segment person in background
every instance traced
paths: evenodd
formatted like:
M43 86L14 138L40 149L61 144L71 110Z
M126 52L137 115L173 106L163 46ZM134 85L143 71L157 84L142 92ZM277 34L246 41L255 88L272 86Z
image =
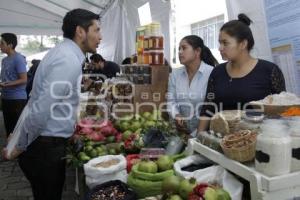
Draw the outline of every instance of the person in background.
M213 114L220 111L222 105L223 110L240 110L249 102L262 99L271 94L276 94L285 91L285 82L283 74L277 65L268 61L251 57L250 52L254 45L254 40L251 29L249 27L251 20L244 14L238 14L238 20L233 20L226 23L221 27L219 35L219 41L220 45L219 50L223 59L228 61L217 66L212 72L209 78L207 89L206 100L207 104L203 106L200 115L202 116L199 124L198 131L204 131L208 129L210 120L209 119ZM218 110L215 110L211 104L217 106ZM246 109L252 109L250 108L243 108Z
M122 63L122 65L131 64L131 57L127 57L122 61L121 65Z
M168 91L168 111L170 115L175 121L177 129L188 133L192 133L196 129L198 124L197 114L197 105L202 102L203 102L205 97L208 78L213 68L217 63L217 61L212 54L208 47L205 46L202 39L195 35L190 35L185 37L180 41L179 48L179 57L180 63L184 65L182 68L174 69L169 78Z
M1 36L1 40L0 44L1 52L8 55L2 60L1 71L1 79L0 88L2 89L1 94L3 113L4 123L6 131L7 136L12 133L14 129L20 115L27 102L27 94L25 89L26 87L27 78L26 61L24 56L17 52L15 49L17 45L17 36L12 33L2 33Z
M119 65L115 63L110 61L106 61L100 54L92 54L94 55L90 56L91 63L94 67L94 69L93 73L96 74L102 74L106 76L106 78L109 78L116 77L116 74L120 72L120 67Z
M28 112L25 113L24 120L20 125L20 137L12 153L8 155L7 149L4 149L3 153L6 159L13 159L19 156L19 164L26 177L30 182L33 192L34 200L61 200L63 187L65 179L65 169L66 165L65 161L67 140L73 135L79 102L79 96L82 71L82 63L84 62L86 53L95 53L101 40L99 21L99 15L84 9L75 9L68 12L63 19L62 32L63 30L64 41L48 52L38 67L32 89L31 96L26 108Z
M27 73L27 82L26 89L27 97L29 100L30 93L32 89L32 86L35 74L38 66L41 60L35 59L34 58L31 62L32 66L30 68Z

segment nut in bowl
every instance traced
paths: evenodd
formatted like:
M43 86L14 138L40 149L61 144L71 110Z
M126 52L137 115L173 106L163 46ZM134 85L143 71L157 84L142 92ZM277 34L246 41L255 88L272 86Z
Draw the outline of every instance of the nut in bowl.
M255 156L256 137L256 133L254 133L249 130L241 130L236 133L228 135L227 135L222 139L221 144L222 149L225 155L230 158L237 161L241 162L245 162L253 160Z

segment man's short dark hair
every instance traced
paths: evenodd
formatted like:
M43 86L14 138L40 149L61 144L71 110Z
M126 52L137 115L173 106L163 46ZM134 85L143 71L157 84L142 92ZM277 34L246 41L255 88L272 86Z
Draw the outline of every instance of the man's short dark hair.
M90 56L90 60L91 60L97 63L101 62L105 62L105 59L99 54L94 54Z
M11 44L13 49L15 49L15 48L17 45L17 36L15 34L11 33L5 33L1 34L2 41L3 40L5 41L7 45Z
M83 9L76 9L69 11L65 16L63 20L62 30L63 32L63 36L66 38L73 39L75 35L77 25L83 28L87 33L89 26L93 25L92 24L92 20L99 20L99 15L96 14L90 11Z

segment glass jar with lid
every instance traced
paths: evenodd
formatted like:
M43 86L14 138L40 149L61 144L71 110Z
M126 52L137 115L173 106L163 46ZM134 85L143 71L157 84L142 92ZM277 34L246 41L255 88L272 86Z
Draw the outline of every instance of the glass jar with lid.
M152 65L163 65L164 63L164 55L163 50L150 50L149 53L149 64Z
M151 36L150 38L149 36L148 46L149 50L154 50L152 49L161 50L164 48L164 40L163 36Z

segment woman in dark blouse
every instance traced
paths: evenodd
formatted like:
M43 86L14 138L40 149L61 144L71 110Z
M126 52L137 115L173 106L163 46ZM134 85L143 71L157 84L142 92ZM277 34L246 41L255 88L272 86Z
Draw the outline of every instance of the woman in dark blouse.
M249 27L251 21L245 14L239 14L238 20L233 20L226 23L221 27L219 37L220 46L219 48L222 58L228 62L219 65L213 69L208 82L205 104L202 108L200 114L201 116L198 131L203 131L208 129L209 122L209 118L215 113L222 110L231 110L244 109L245 104L251 101L262 99L271 94L279 93L285 90L285 81L281 71L277 65L268 61L254 58L249 54L254 45L254 41L252 33Z

